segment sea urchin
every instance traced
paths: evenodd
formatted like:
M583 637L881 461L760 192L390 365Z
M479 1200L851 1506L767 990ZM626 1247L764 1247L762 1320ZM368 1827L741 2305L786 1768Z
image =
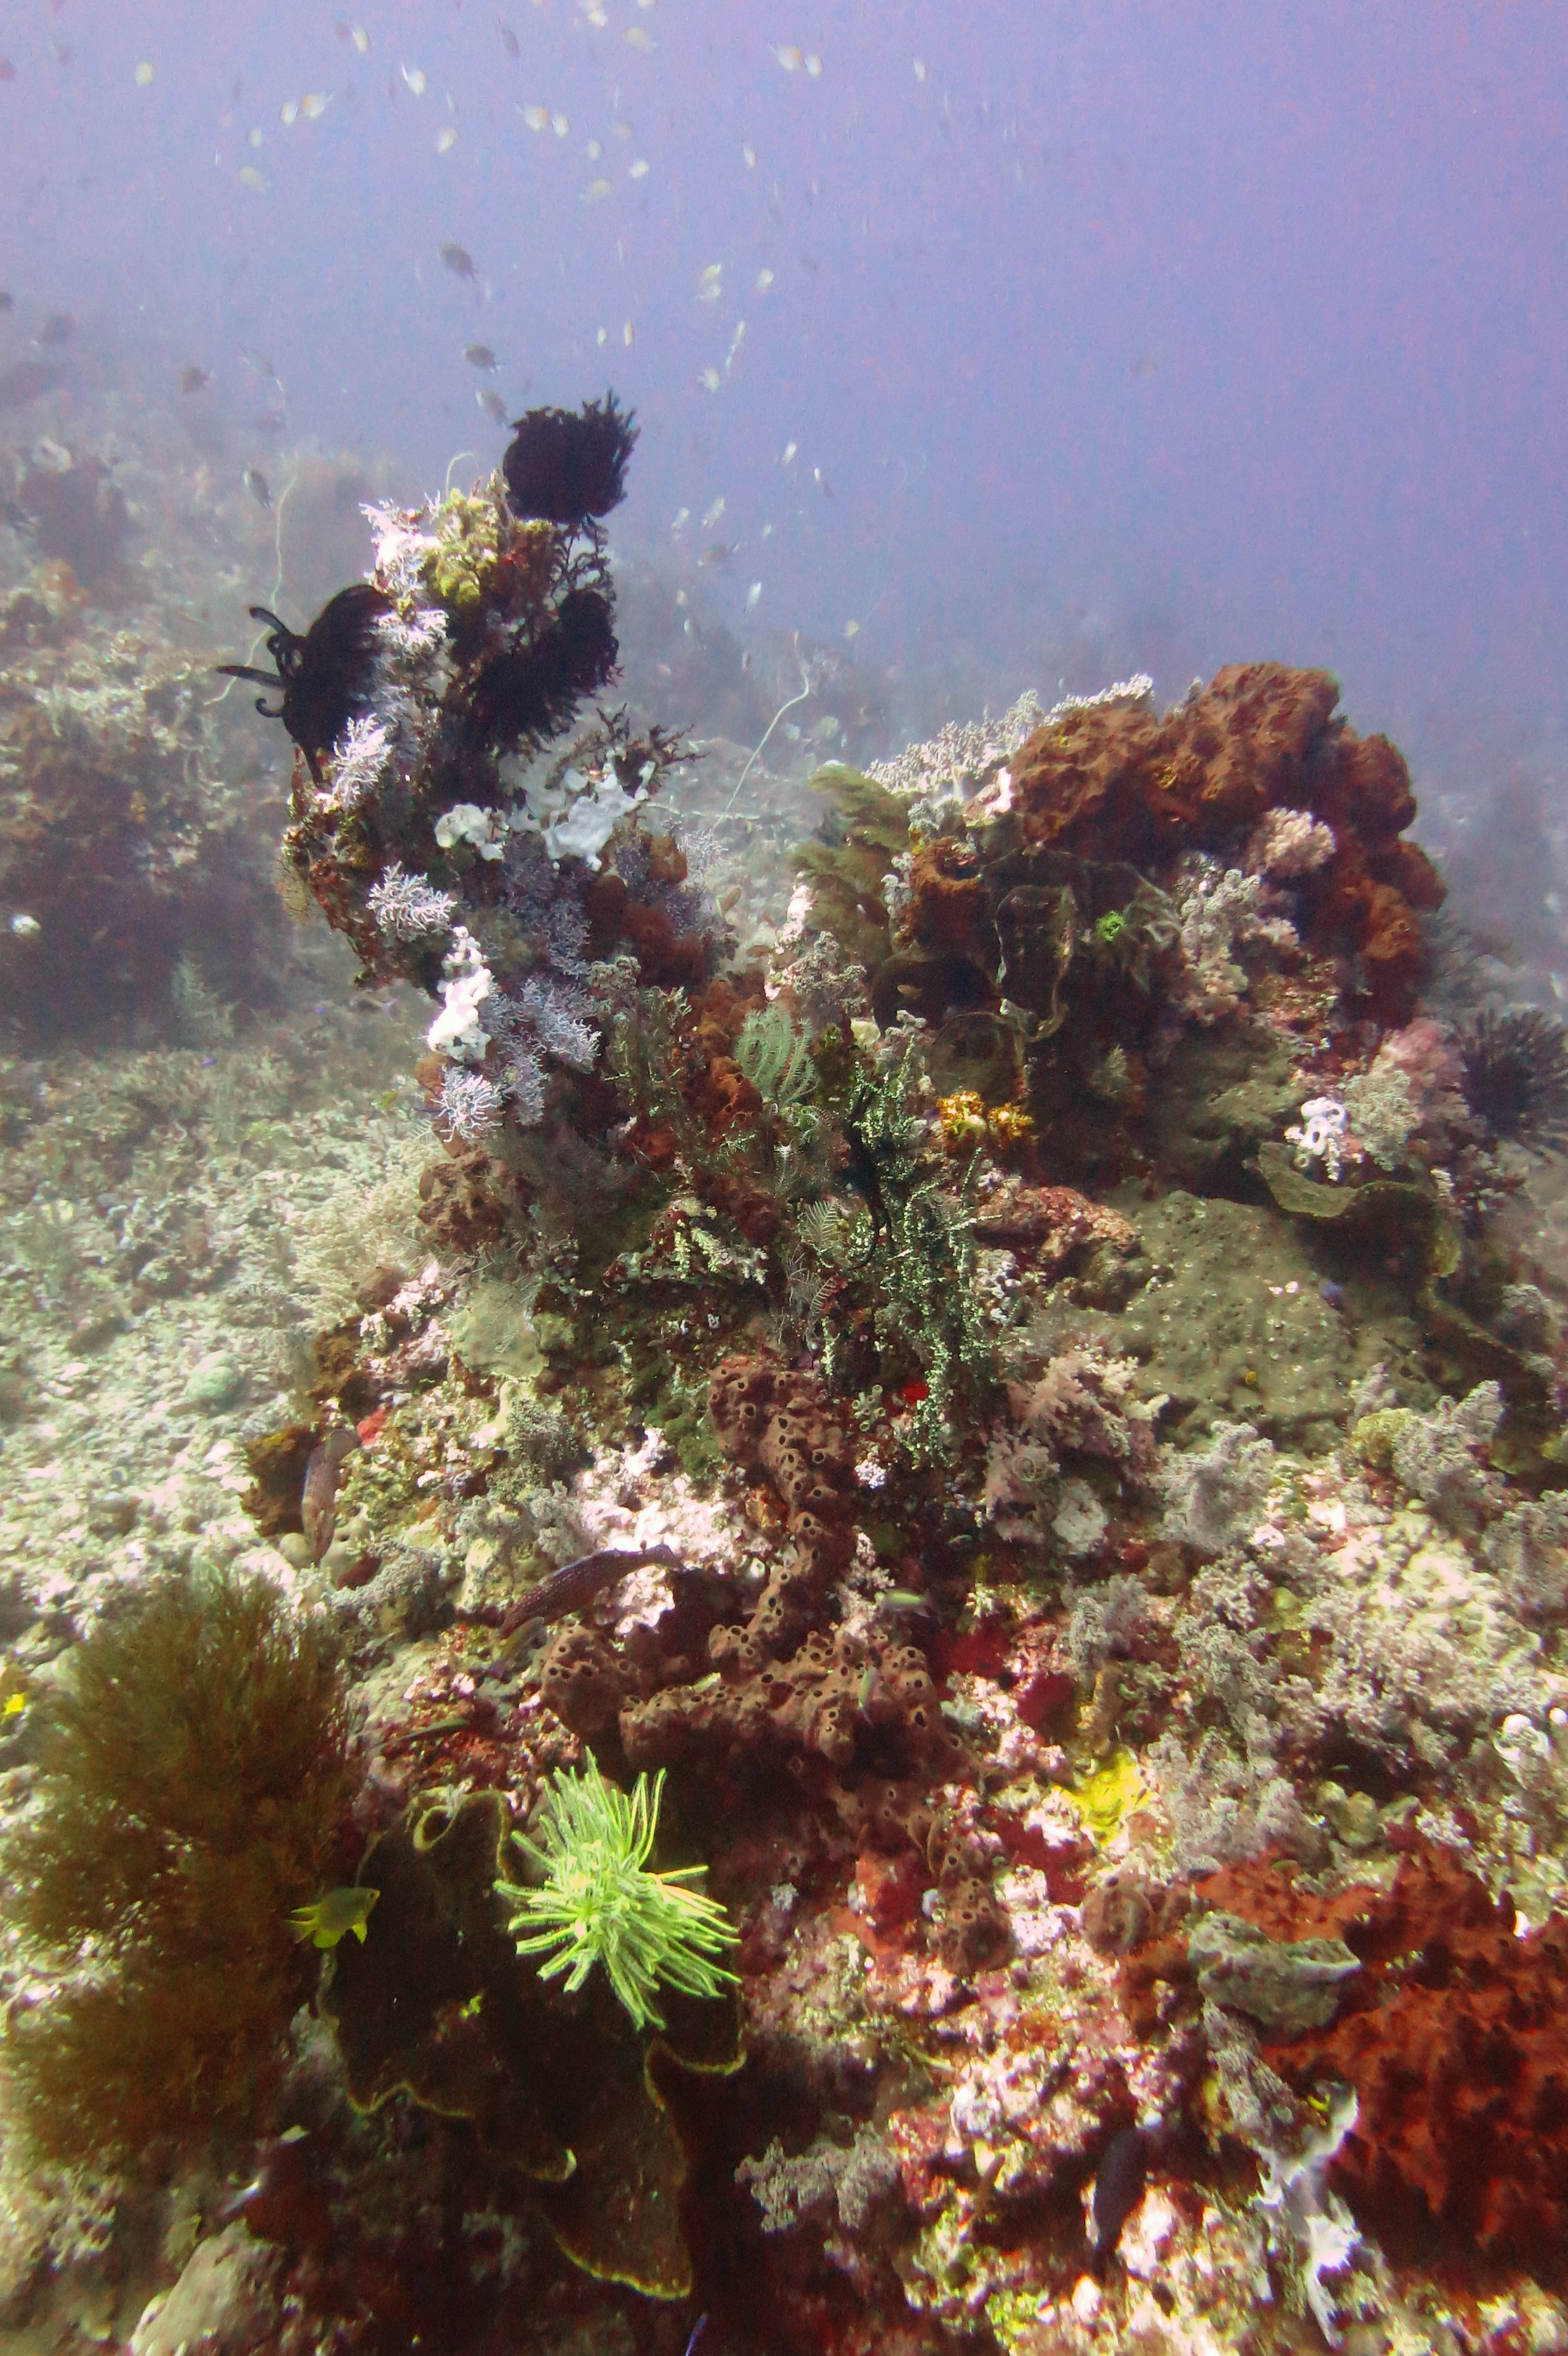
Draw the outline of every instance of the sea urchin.
M1499 1137L1539 1143L1559 1142L1568 1138L1568 1027L1539 1008L1483 1010L1459 1042L1464 1095L1472 1110L1484 1118Z

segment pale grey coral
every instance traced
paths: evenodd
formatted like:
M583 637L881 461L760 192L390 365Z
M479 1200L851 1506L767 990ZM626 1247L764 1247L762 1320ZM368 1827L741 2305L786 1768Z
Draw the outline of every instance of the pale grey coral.
M900 2170L892 2151L871 2129L863 2127L847 2148L820 2136L802 2155L789 2156L775 2138L759 2158L742 2158L735 2171L735 2181L750 2189L761 2212L762 2231L773 2234L788 2232L809 2214L836 2207L839 2223L849 2232L860 2232L873 2208L899 2183Z
M530 976L524 982L513 1004L517 1016L507 1035L520 1026L536 1035L539 1047L579 1072L591 1071L600 1045L599 1034L586 1017L586 999L581 991L552 980Z
M1215 1556L1246 1537L1255 1524L1275 1478L1275 1449L1250 1423L1214 1422L1206 1450L1182 1452L1169 1447L1161 1447L1157 1483L1164 1503L1159 1536Z
M1356 1520L1316 1572L1303 1577L1299 1626L1314 1637L1322 1662L1312 1683L1284 1679L1276 1689L1276 1708L1302 1745L1345 1738L1396 1764L1450 1765L1478 1727L1496 1723L1510 1711L1537 1712L1564 1700L1568 1685L1542 1661L1541 1640L1514 1609L1507 1539L1499 1546L1500 1578L1477 1565L1458 1537L1441 1532L1418 1506L1383 1524ZM1522 1525L1515 1534L1520 1559L1527 1546Z
M418 603L423 595L423 566L438 544L419 529L419 511L400 508L389 502L361 505L375 541L376 567L389 592L402 605Z
M1272 882L1284 882L1317 871L1334 856L1338 845L1332 829L1307 811L1275 808L1265 812L1250 839L1243 855L1243 866L1249 873L1263 875Z
M1380 1055L1365 1075L1352 1076L1341 1084L1340 1096L1354 1141L1381 1167L1392 1172L1405 1162L1410 1141L1421 1125L1421 1115L1404 1074Z
M865 968L848 960L836 937L828 931L816 932L804 947L773 964L766 982L769 997L780 1001L814 1038L843 1016L852 1021L870 1012L870 1001ZM778 947L786 951L797 948L781 933Z
M1568 1492L1553 1491L1536 1500L1522 1500L1487 1527L1480 1544L1484 1560L1499 1580L1510 1607L1524 1620L1555 1617L1568 1611Z
M1154 1408L1135 1396L1137 1365L1132 1358L1113 1357L1087 1345L1068 1349L1046 1360L1032 1380L1008 1383L1009 1419L995 1430L988 1447L984 1503L1004 1536L1028 1542L1044 1537L1038 1516L1055 1503L1062 1456L1084 1456L1114 1463L1123 1486L1135 1491L1149 1479L1155 1460Z
M1476 1387L1460 1403L1444 1397L1429 1415L1410 1417L1394 1435L1392 1451L1392 1470L1403 1486L1454 1528L1475 1527L1501 1499L1483 1460L1504 1411L1500 1387L1493 1381Z
M892 760L869 764L865 774L892 792L917 804L934 806L945 802L967 800L991 779L1047 716L1033 691L1027 691L1000 718L974 723L948 723L933 740L909 745Z
M1062 1645L1073 1676L1082 1683L1089 1684L1111 1658L1127 1656L1133 1643L1148 1622L1151 1598L1142 1583L1133 1576L1118 1573L1077 1597L1070 1614Z
M515 1052L507 1067L507 1091L519 1126L525 1129L534 1128L542 1121L544 1113L544 1076L536 1055L525 1047Z
M390 862L367 896L368 908L381 932L390 938L408 941L451 929L458 904L453 893L432 886L422 875L408 873L399 862Z
M1161 1736L1145 1754L1145 1764L1155 1777L1170 1826L1173 1871L1179 1879L1192 1879L1248 1859L1273 1845L1295 1855L1308 1852L1316 1844L1294 1786L1266 1752L1243 1759L1212 1730L1189 1752L1174 1731Z
M1298 936L1287 918L1269 911L1270 888L1260 876L1223 868L1217 859L1194 851L1180 862L1172 885L1184 968L1176 996L1187 1012L1203 1026L1235 1012L1247 995L1250 981L1243 957L1265 951L1275 958L1298 948Z

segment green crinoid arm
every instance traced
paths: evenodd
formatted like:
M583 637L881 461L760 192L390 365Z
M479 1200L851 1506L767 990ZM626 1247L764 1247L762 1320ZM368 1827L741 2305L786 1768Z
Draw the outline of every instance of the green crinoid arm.
M618 1997L638 2028L664 2026L656 1999L661 1987L699 1997L716 1997L737 1976L717 1960L738 1939L720 1903L688 1885L706 1872L699 1865L656 1874L645 1868L655 1842L664 1776L639 1776L630 1795L605 1781L592 1763L580 1774L562 1770L552 1778L538 1841L514 1834L515 1842L544 1878L543 1887L523 1887L499 1879L496 1890L517 1909L509 1925L519 1954L541 1955L541 1977L565 1976L566 1993L581 1989L595 1964L602 1964Z

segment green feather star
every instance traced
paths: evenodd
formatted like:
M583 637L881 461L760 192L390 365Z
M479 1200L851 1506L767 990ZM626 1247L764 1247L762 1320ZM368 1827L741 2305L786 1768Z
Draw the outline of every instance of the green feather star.
M543 1887L521 1887L499 1879L496 1888L517 1910L509 1923L518 1953L549 1957L539 1967L545 1979L566 1974L566 1993L580 1990L596 1963L603 1965L618 1997L638 2028L664 2026L656 2000L660 1987L703 1997L717 1997L737 1976L716 1959L738 1940L720 1903L688 1885L705 1874L700 1865L662 1873L649 1871L665 1775L639 1775L630 1795L605 1781L592 1760L584 1772L557 1771L547 1796L538 1843L519 1833L512 1837L544 1879Z

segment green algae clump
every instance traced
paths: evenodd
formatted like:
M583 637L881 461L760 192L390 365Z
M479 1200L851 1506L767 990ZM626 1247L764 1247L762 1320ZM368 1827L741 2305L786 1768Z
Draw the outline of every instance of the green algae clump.
M72 1654L53 1694L37 1703L41 1721L35 1804L4 1844L8 1917L33 1977L53 1983L46 1999L15 2001L0 2057L5 2114L40 2159L62 2164L142 2159L219 2127L243 2131L257 2122L280 2072L286 2027L304 1993L289 1913L323 1887L348 1795L347 1726L336 1640L325 1622L296 1612L265 1578L228 1573L173 1577L97 1624Z

